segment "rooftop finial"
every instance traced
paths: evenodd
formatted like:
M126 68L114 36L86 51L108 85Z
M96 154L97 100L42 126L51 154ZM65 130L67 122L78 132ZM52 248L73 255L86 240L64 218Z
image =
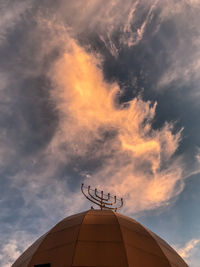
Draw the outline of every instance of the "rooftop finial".
M123 198L119 199L115 196L111 196L110 193L106 194L105 195L103 191L98 191L97 188L93 189L92 190L90 186L84 186L84 185L82 182L81 189L81 190L84 196L89 200L100 207L101 210L105 209L108 210L112 210L116 211L122 207L123 205ZM88 190L87 191L86 194L84 189Z

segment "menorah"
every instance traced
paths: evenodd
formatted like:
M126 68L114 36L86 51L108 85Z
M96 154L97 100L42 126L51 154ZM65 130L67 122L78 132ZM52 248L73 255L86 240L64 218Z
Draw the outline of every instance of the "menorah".
M116 211L122 207L123 205L123 198L119 199L115 196L111 196L111 194L110 193L106 194L105 195L103 191L98 191L97 188L93 189L92 190L90 186L84 186L84 185L82 182L81 189L81 190L84 196L90 201L99 206L101 210L112 210ZM87 193L85 193L84 189L87 189Z

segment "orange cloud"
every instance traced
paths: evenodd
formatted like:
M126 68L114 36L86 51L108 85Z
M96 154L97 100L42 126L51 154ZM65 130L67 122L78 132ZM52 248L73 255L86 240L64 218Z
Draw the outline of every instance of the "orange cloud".
M182 248L177 249L177 250L181 257L183 257L185 259L189 258L191 255L194 248L199 244L200 240L198 239L193 239L191 240Z
M60 120L59 131L52 141L49 149L53 150L63 160L67 162L73 155L85 158L94 141L102 139L102 133L113 133L109 140L105 139L101 146L97 149L93 149L93 159L103 158L103 166L93 173L89 182L124 196L127 200L126 207L130 212L135 211L154 208L167 203L171 198L179 193L183 187L181 182L177 188L177 182L181 180L181 165L180 160L176 158L172 161L171 158L178 146L180 139L180 132L176 134L172 134L172 130L173 126L167 123L160 130L152 130L151 123L155 115L156 103L152 106L150 102L145 102L139 98L135 98L125 106L116 104L114 100L117 93L120 89L117 83L109 83L105 81L102 72L100 58L87 52L68 36L66 52L55 64L50 73L51 77L56 89L52 93L52 97L56 103L60 116Z

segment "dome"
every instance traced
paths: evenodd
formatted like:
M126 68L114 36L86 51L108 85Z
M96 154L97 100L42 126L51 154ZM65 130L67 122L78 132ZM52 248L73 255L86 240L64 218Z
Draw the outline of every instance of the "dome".
M83 267L87 266L94 267L110 267L114 266L125 267L183 267L188 266L184 261L165 241L133 219L110 210L95 210L91 210L68 217L61 221L48 232L41 237L20 256L11 267L68 267L72 266Z

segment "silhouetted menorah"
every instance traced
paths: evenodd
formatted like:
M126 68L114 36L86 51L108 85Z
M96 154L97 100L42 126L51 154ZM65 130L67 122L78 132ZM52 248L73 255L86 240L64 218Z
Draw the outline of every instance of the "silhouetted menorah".
M123 198L119 199L115 196L114 197L109 194L111 193L105 194L104 195L103 191L98 191L95 187L95 190L91 189L91 187L89 186L84 186L84 185L82 182L81 189L81 190L84 196L89 200L100 207L101 210L106 209L108 209L116 211L122 207L123 205ZM84 192L84 189L87 189L87 193Z

